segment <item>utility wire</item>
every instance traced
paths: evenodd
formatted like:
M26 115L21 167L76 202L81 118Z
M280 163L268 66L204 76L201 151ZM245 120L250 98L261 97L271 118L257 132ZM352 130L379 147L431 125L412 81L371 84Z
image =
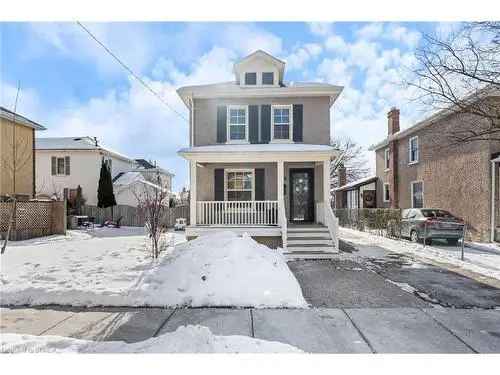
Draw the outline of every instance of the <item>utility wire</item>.
M188 123L188 119L184 115L177 111L166 101L154 90L142 79L129 67L119 58L105 45L87 28L83 24L78 21L75 22L97 43L111 56L128 72L139 82L150 92L172 111L181 118Z

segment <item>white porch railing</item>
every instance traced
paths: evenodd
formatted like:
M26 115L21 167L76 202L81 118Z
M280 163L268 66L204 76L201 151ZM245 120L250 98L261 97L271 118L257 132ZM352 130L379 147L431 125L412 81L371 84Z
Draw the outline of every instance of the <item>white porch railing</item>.
M278 221L281 228L282 238L282 244L283 250L287 250L287 221L284 202L282 202L282 203L279 207L278 217Z
M201 225L278 225L278 201L197 201L197 219L196 224Z
M323 204L323 208L325 220L324 224L328 227L335 249L339 250L339 220L334 214L329 202L327 204Z

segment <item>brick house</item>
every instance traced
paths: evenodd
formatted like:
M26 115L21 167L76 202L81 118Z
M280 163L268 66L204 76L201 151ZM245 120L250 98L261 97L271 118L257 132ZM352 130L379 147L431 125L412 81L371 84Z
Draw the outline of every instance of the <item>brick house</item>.
M376 152L377 200L377 207L396 208L431 207L444 209L466 220L472 240L487 241L495 240L496 224L500 222L499 212L498 169L500 161L500 142L488 140L453 145L448 135L452 130L465 129L470 124L463 116L451 111L442 111L404 130L400 130L400 114L398 109L394 108L388 112L388 137L369 149ZM498 93L481 100L492 100L500 103Z

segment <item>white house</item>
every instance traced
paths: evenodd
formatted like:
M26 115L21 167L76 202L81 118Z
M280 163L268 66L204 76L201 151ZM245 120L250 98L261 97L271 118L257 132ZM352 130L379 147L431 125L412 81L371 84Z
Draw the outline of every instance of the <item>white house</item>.
M339 154L330 144L331 131L330 120L330 109L342 91L342 87L316 82L289 84L284 80L286 63L262 51L256 51L234 65L235 81L203 85L182 87L177 91L190 112L190 134L189 147L179 151L180 155L190 162L190 224L186 231L187 237L195 237L207 232L223 228L250 235L257 240L274 247L282 246L291 258L327 258L338 249L338 222L330 206L330 162Z
M36 138L36 177L37 195L54 196L62 197L65 188L71 196L79 184L87 205L97 205L97 191L102 159L104 159L110 170L114 183L115 197L118 205L124 205L137 206L137 201L130 191L137 181L123 175L130 173L135 173L135 179L139 180L137 173L146 181L148 176L155 169L147 168L142 164L143 159L136 160L99 144L96 140L90 137L59 137L55 138ZM167 171L161 170L163 188L170 191L173 175Z

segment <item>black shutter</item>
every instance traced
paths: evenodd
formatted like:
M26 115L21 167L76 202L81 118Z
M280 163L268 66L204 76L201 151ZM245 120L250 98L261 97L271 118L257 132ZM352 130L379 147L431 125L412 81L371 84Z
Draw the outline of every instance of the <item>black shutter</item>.
M227 130L227 107L225 106L218 106L217 109L217 143L225 143L227 139L226 128Z
M51 156L51 175L56 175L57 173L57 158L53 156L52 158Z
M257 169L255 169L255 200L260 201L266 200L265 199L265 169L261 168Z
M214 172L214 200L217 201L224 201L224 169L215 169Z
M249 137L250 143L254 144L255 143L259 143L259 132L258 127L259 123L258 116L258 106L256 105L249 105Z
M296 142L302 142L303 140L303 105L301 104L297 104L293 105L293 141Z
M271 105L262 105L261 108L261 139L262 143L268 143L270 142L271 134Z
M67 156L65 158L65 175L70 175L70 158L71 157Z

